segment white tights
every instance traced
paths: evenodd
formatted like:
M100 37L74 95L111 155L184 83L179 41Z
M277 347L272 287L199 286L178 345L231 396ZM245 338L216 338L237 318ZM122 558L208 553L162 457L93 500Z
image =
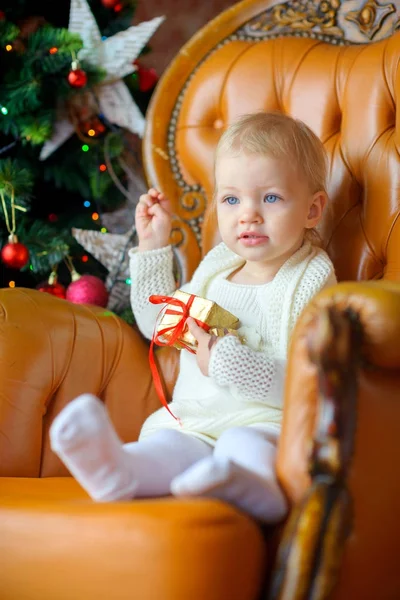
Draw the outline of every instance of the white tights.
M229 502L254 517L269 523L279 522L285 515L287 510L286 502L277 482L274 469L276 452L276 446L269 435L250 427L236 427L225 431L218 440L214 448L205 442L179 431L164 429L138 442L122 444L109 419L103 403L93 396L86 393L72 402L57 416L50 430L51 446L76 479L94 500L104 502L144 497L154 497L172 494L176 496L201 496L217 498Z

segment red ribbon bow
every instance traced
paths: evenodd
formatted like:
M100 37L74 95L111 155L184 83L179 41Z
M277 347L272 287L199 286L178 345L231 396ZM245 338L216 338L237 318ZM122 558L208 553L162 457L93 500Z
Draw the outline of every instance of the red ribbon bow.
M162 308L157 319L149 350L149 361L155 387L158 396L161 402L172 416L179 422L180 421L172 412L169 407L161 380L154 357L154 344L161 346L173 346L182 335L187 327L187 320L190 315L190 310L196 296L192 294L186 303L180 299L170 296L153 295L149 297L149 301L153 304L166 304L178 307L181 310L168 309ZM157 332L157 327L161 314L178 315L181 317L178 322ZM198 319L194 319L196 323L206 331L211 327ZM178 342L190 352L196 354L193 349L182 341ZM165 341L160 340L168 332L172 332L171 336Z

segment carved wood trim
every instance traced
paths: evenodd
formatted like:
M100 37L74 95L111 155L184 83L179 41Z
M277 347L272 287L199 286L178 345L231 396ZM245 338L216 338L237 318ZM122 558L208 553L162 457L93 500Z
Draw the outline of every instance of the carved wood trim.
M390 3L385 4L381 4L374 0L367 0L359 9L350 11L346 14L345 19L350 22L354 22L358 27L360 32L368 38L368 40L372 40L378 33L381 30L384 23L389 16L396 12L396 8L394 4ZM389 35L395 31L399 24L394 17L389 31Z
M358 316L350 310L343 312L332 308L319 311L314 326L309 331L309 360L317 366L319 387L319 414L314 437L310 444L309 470L312 480L311 488L304 499L292 512L286 525L278 551L269 600L327 600L335 585L341 562L341 557L346 539L351 529L352 517L352 502L347 486L347 478L353 452L357 412L356 402L357 394L357 375L361 360L362 332Z
M398 26L398 21L395 4L380 2L376 0L317 0L290 0L286 2L275 4L246 23L238 30L254 38L266 39L274 34L282 35L301 35L305 37L315 37L329 43L336 43L340 40L346 43L367 43L372 40L383 39L393 34Z

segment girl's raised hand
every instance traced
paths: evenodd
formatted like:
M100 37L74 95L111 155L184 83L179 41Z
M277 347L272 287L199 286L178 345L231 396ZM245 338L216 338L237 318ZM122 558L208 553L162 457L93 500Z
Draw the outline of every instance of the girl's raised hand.
M170 203L163 193L152 187L147 193L140 196L139 202L136 208L135 218L139 244L139 251L158 249L168 245L171 229L171 224L172 220L171 216Z

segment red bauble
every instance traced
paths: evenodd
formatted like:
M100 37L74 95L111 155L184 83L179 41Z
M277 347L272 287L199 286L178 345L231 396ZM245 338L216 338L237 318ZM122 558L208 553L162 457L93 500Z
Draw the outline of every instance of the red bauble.
M102 1L102 5L106 8L111 9L115 7L115 5L120 1L118 0L100 0Z
M136 61L133 63L137 66L137 70L139 86L140 91L145 92L150 91L157 83L159 78L157 73L154 68L147 68L142 66Z
M72 69L69 73L67 78L69 83L71 87L78 88L82 88L86 85L87 81L87 76L86 72L79 68L75 68L77 69Z
M20 269L26 265L29 260L29 252L26 246L19 242L9 242L2 248L1 253L1 260L7 267L15 269Z
M81 304L91 304L103 307L107 306L109 294L104 283L98 278L92 275L83 275L77 280L72 282L68 287L66 293L66 299L74 303Z
M64 286L57 282L56 282L52 284L46 281L37 286L36 290L43 292L48 293L59 298L64 299L66 298L66 290Z

